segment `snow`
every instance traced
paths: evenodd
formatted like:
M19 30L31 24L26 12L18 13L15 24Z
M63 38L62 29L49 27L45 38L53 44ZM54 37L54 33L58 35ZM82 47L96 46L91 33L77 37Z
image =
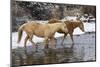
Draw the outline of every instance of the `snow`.
M91 22L93 23L84 23L85 28L85 32L95 32L95 23Z
M71 20L75 20L79 17L75 16L68 16L64 18L63 17L62 21ZM83 16L79 19L83 21L88 21L89 20L94 22L96 19L95 17L94 19L94 17L90 19L91 16L88 16L88 18L86 18Z
M78 18L75 16L68 16L64 18L63 17L62 21L69 20L76 20Z
M14 32L13 34L12 32L12 49L17 48L17 46L21 47L25 46L23 45L24 43L24 41L26 34L27 33L23 32L22 38L20 43L18 45L17 42L18 36L18 32ZM85 32L91 32L95 31L95 23L84 23ZM37 43L39 42L43 42L44 38L39 38L41 37L34 36L33 39L34 42ZM77 35L80 34L80 35L85 33L83 32L78 28L77 27L74 31L73 35ZM60 37L64 35L65 34L55 33L55 37ZM27 45L27 46L31 45L31 44L28 40ZM40 24L42 22L46 23L48 21L40 21Z

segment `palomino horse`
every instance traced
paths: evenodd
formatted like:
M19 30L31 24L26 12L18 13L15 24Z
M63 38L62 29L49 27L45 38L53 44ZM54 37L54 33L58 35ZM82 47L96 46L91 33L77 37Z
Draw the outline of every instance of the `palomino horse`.
M61 30L57 31L59 33L64 33L64 37L61 43L63 46L63 43L67 35L68 34L69 34L74 45L73 37L73 33L75 28L79 27L81 31L85 32L84 31L84 27L83 23L79 20L74 20L76 21L73 20L71 21L64 21L65 25L66 24L68 31L68 33L66 33ZM55 19L53 19L55 20L51 19L48 23L52 24L50 23L57 23L62 21Z
M33 21L29 21L21 26L20 27L18 31L18 44L20 41L22 36L22 32L25 31L27 35L24 42L24 48L26 48L26 45L28 38L29 40L32 44L35 44L32 40L33 35L35 35L39 37L43 37L44 38L45 48L48 48L48 44L49 40L53 40L54 41L55 40L54 35L58 30L61 30L66 33L68 32L68 30L65 23L61 23L47 24L43 24L37 23Z

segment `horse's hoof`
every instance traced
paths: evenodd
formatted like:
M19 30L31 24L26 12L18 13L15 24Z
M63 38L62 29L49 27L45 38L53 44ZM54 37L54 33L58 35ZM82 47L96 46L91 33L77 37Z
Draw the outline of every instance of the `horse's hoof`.
M49 53L49 49L43 49L44 53Z
M51 48L52 50L56 50L56 46L55 48Z
M56 45L54 45L50 48L52 49L56 49Z
M43 48L47 49L50 47L46 46Z
M27 50L27 47L24 47L24 50Z

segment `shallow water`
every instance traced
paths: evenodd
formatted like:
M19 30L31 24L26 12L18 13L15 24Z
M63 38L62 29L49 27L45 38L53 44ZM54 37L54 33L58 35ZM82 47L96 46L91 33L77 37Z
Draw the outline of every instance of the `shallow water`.
M43 43L38 43L37 45L37 49L32 47L33 46L27 46L27 47L26 51L24 48L20 47L16 49L12 49L12 64L15 65L33 65L44 64L48 64L63 63L75 62L86 61L94 61L96 60L95 55L96 55L95 52L95 33L86 33L86 34L74 36L74 44L72 44L70 37L67 37L65 41L64 42L64 46L61 46L60 42L61 42L62 37L58 38L57 39L57 44L56 49L48 48L50 49L44 49Z

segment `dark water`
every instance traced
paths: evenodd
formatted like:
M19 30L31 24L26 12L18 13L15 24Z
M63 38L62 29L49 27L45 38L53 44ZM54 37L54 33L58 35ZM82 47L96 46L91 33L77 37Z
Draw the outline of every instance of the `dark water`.
M67 37L64 43L64 46L61 46L60 42L61 42L62 37L58 38L57 40L57 44L56 49L50 49L52 48L46 49L41 48L43 47L43 44L42 43L38 44L37 49L32 47L33 46L28 46L26 50L22 48L12 49L12 64L15 65L33 65L44 64L48 64L63 63L75 62L86 61L93 61L97 60L95 58L96 53L95 55L95 33L87 33L83 35L80 35L74 36L74 42L76 43L72 44L70 38L71 37Z

